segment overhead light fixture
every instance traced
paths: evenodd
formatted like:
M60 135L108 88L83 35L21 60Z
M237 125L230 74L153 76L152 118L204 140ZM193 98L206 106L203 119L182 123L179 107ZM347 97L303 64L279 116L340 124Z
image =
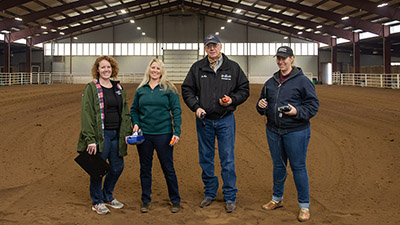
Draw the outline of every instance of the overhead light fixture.
M350 18L347 16L343 17L342 16L341 20L346 20Z
M77 40L79 38L77 37L73 37L74 40Z
M227 22L230 23L232 22L232 19L228 19Z
M288 39L288 37L286 36L284 37L282 38L284 39Z
M388 3L381 3L383 4L379 4L377 7L379 8L384 7L388 5Z
M371 53L375 54L378 54L378 51L375 50Z
M142 32L143 37L145 35L147 34L144 32Z
M134 20L130 20L130 23L135 23L135 21Z
M224 30L226 28L223 26L222 25L221 30Z
M11 32L7 30L3 30L0 32L5 33L9 33Z
M141 27L137 27L137 30L141 30Z
M335 35L331 36L333 38L337 38L337 36L333 36Z
M66 34L62 32L58 33L61 35L65 35Z
M121 10L121 13L124 14L126 13L126 10L122 9L124 10Z
M321 25L319 25L315 27L318 29L324 27Z
M41 26L42 29L47 29L47 27L45 26Z
M16 17L15 20L20 21L22 21L22 18Z
M219 32L215 32L215 35L219 35Z
M353 32L358 33L364 31L360 29L355 29L357 30L353 30Z
M304 33L301 31L298 32L299 36L300 35Z
M241 9L237 9L236 12L236 13L240 13L242 10Z
M44 32L42 33L44 34L48 34L48 32L46 31Z

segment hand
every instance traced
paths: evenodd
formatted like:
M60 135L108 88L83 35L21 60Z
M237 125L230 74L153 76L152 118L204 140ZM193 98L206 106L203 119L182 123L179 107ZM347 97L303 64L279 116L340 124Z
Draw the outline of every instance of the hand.
M97 148L95 143L91 143L93 144L89 144L86 150L88 153L88 154L93 155L91 154L95 155L97 151L96 147Z
M268 103L265 99L261 99L258 103L259 108L264 109L267 107Z
M200 119L202 119L201 115L202 113L206 114L206 111L204 109L200 108L199 107L196 111L196 117Z
M287 104L290 106L291 110L287 112L282 112L285 114L290 116L294 116L297 115L297 109L293 106L291 104Z
M169 145L172 146L173 146L177 143L179 143L177 142L181 139L177 136L175 135L172 136L174 137L172 137L170 142Z
M137 124L135 124L133 128L133 133L136 132L141 132L141 130Z
M219 99L219 104L225 107L230 106L228 105L232 104L232 100L229 96L225 95L224 94L224 98L229 98L229 101L227 102L223 102L221 97L221 99Z

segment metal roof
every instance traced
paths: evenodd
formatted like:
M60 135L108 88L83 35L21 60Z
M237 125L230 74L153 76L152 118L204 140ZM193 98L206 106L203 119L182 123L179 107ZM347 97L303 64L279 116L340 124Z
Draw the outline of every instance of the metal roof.
M33 45L49 41L82 34L129 22L131 20L138 20L162 14L176 11L185 12L193 12L198 14L226 20L230 19L234 23L242 24L260 29L306 40L331 45L336 38L342 38L347 39L351 42L358 38L353 35L362 32L369 32L375 34L379 37L389 37L389 26L383 24L400 25L400 0L261 0L216 0L212 1L200 0L156 0L152 1L138 0L6 0L0 0L0 32L11 32L6 35L6 42L11 42L23 38L27 39L28 45ZM393 40L393 46L400 45L400 39L394 36ZM379 49L379 43L373 43ZM370 43L365 46L372 48Z

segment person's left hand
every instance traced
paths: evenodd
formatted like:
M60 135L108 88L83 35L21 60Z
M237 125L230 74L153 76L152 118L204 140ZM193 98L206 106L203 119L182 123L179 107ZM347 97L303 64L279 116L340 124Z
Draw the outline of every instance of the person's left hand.
M169 145L172 146L173 146L177 143L179 143L177 142L181 139L177 136L175 135L172 136L174 137L172 137L170 142Z
M287 104L290 106L291 110L288 112L282 112L285 114L290 116L294 116L297 115L297 109L293 106L291 104Z
M221 97L219 100L220 105L224 106L225 107L230 106L228 105L232 104L232 100L229 96L225 95L224 94L224 98L227 97L229 98L229 101L227 102L223 102Z

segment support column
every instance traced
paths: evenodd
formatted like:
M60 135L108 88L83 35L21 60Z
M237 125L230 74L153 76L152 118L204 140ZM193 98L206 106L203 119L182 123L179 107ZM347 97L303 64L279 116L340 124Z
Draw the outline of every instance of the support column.
M27 46L26 49L26 67L25 72L30 73L31 73L32 57L32 50L31 46Z
M10 58L11 54L10 45L9 39L10 41L10 34L6 34L4 35L5 39L5 43L3 44L4 60L4 71L5 73L9 73L10 71Z
M332 38L331 41L331 57L332 69L332 73L338 71L337 66L337 51L336 42L336 38Z
M389 28L388 26L384 26L383 49L383 64L385 77L384 79L385 83L384 86L389 87L391 86L391 78L389 74L391 73L391 41L389 35L390 33Z
M360 50L359 37L359 33L353 33L353 72L356 73L360 73Z

